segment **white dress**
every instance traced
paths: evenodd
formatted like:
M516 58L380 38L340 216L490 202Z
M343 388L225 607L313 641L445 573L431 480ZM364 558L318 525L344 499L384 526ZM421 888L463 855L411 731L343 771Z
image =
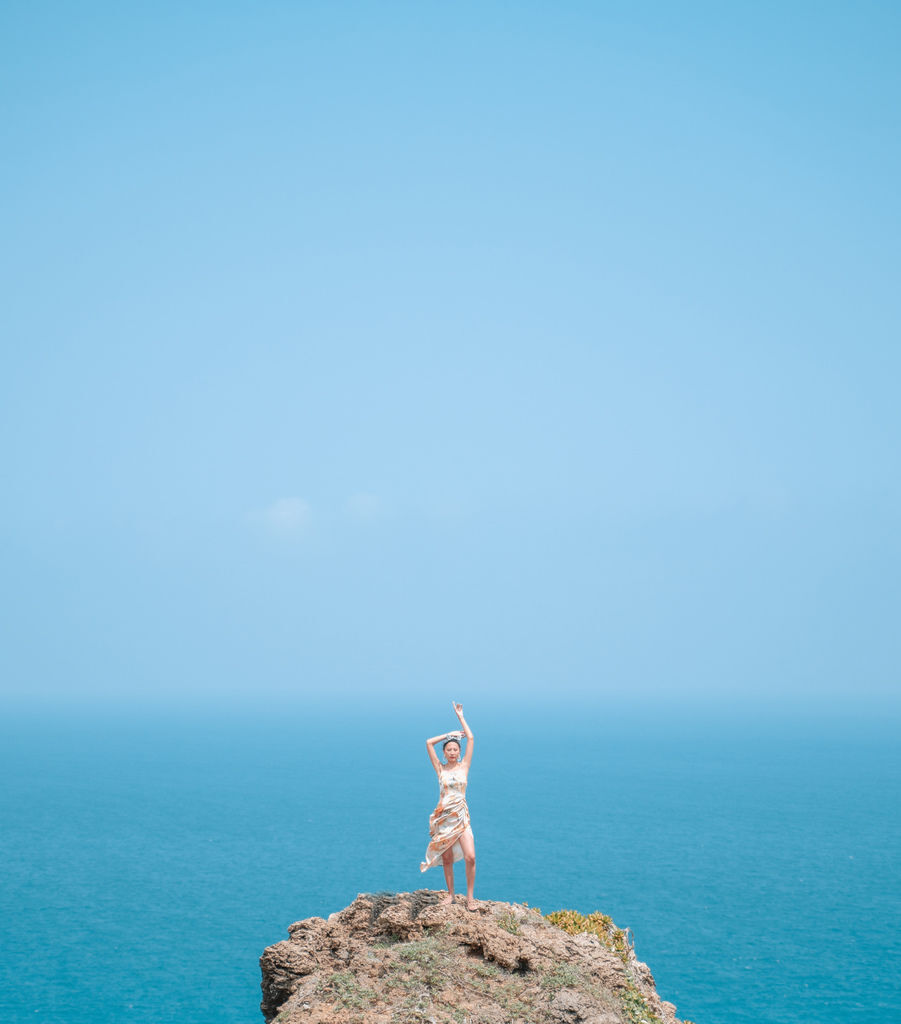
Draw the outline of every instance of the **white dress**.
M440 766L438 772L440 791L439 802L429 819L430 839L424 860L420 865L421 872L442 863L444 853L451 847L455 862L463 858L464 854L459 839L466 833L472 834L469 812L465 797L469 769L461 763L452 768Z

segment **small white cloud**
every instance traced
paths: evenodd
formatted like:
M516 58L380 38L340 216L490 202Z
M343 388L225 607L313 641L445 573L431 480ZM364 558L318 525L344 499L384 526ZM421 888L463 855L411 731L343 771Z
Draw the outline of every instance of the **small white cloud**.
M360 492L350 497L346 505L347 512L354 518L358 520L371 520L381 515L383 511L383 503L375 494Z
M285 497L277 500L265 509L262 517L265 523L273 532L283 535L295 535L303 531L310 525L312 518L312 510L310 505L305 499L298 497Z

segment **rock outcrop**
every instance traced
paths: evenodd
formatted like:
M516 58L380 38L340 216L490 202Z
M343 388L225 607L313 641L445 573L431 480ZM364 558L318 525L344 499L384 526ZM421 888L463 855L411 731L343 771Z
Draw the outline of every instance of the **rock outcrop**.
M601 915L548 915L562 923L561 928L527 905L482 900L475 911L467 911L460 896L456 905L440 906L441 893L421 889L411 893L360 894L349 906L326 919L314 917L290 925L288 939L266 948L261 959L263 997L261 1007L265 1019L283 1024L553 1024L676 1024L675 1006L659 999L650 969L636 958L627 934ZM587 926L592 930L569 933Z

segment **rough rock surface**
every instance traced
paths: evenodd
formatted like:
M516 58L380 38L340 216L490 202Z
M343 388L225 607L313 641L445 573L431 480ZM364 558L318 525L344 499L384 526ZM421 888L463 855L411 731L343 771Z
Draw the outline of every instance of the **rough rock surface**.
M476 911L467 911L460 897L455 905L440 906L441 893L422 889L411 893L360 894L349 906L327 918L312 917L289 926L289 939L268 947L261 956L263 1017L279 1024L351 1024L642 1024L678 1024L674 1006L659 999L649 967L637 960L628 942L618 950L592 934L569 934L526 905L481 900Z

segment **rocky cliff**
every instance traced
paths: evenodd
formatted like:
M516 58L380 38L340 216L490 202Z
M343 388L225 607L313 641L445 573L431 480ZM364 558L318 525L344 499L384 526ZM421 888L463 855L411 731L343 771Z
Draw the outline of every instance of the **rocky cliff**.
M349 906L327 918L312 917L289 926L289 938L266 949L261 958L263 1000L261 1006L265 1020L288 1024L522 1024L676 1024L675 1006L659 999L650 969L636 958L628 935L600 913L584 917L568 910L545 916L526 905L481 901L476 911L466 911L459 896L457 905L440 906L441 893L421 889L411 893L360 894Z

